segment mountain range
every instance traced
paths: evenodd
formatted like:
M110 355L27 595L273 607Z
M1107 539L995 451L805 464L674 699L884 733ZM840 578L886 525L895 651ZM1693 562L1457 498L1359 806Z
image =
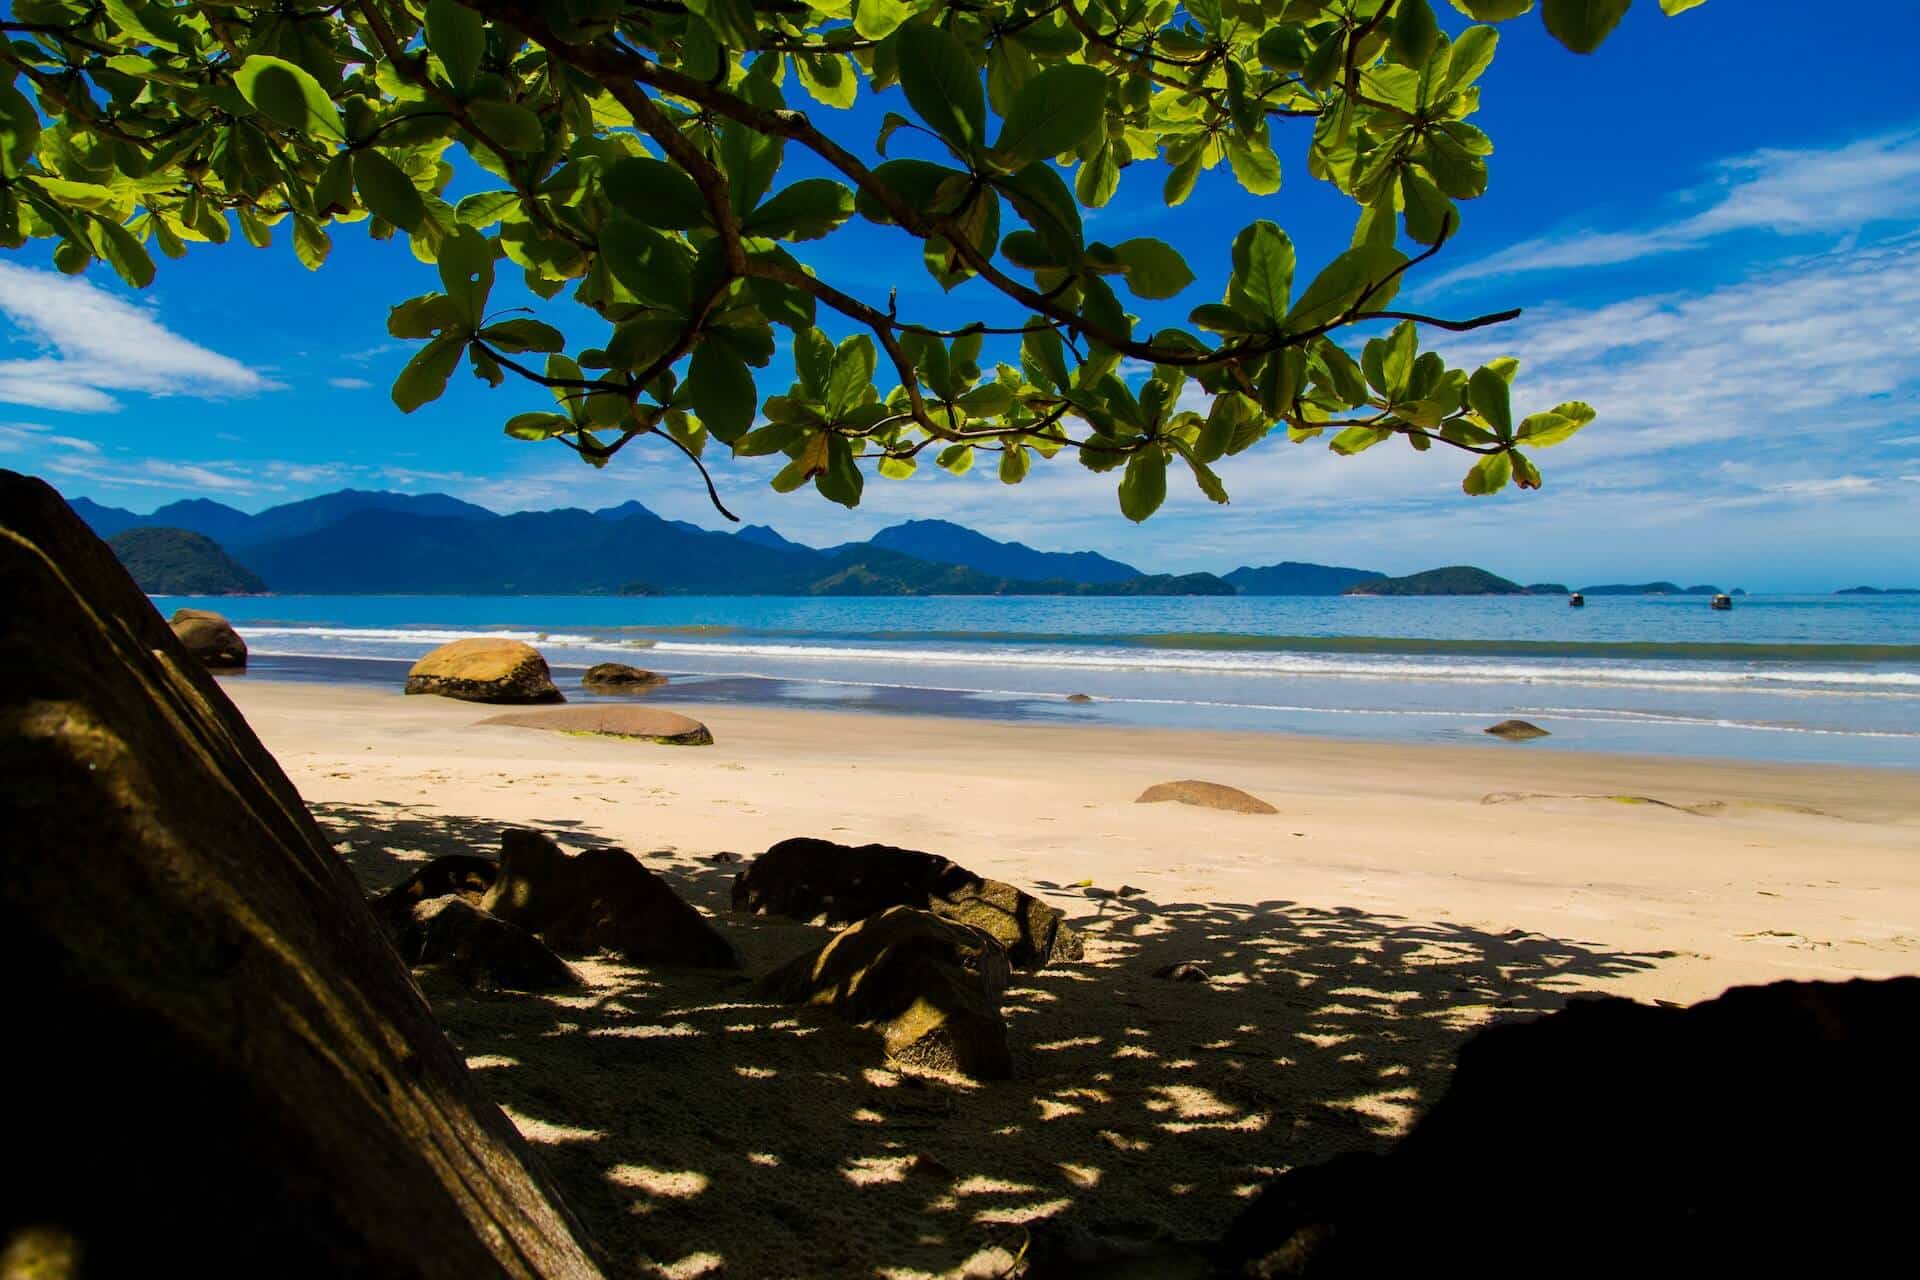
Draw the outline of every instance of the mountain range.
M574 508L503 515L450 496L347 489L250 513L204 498L172 502L144 515L76 496L69 503L98 534L136 551L127 561L146 590L173 593L176 582L225 583L227 592L267 589L290 594L1151 595L1331 596L1345 594L1565 594L1560 583L1524 587L1467 565L1394 579L1376 570L1290 561L1237 568L1227 573L1151 574L1095 551L1057 552L994 538L950 521L913 520L883 529L868 540L819 549L799 543L762 524L726 533L659 516L635 500L592 511ZM1681 590L1668 582L1584 589L1589 595ZM125 537L131 530L181 530L193 537Z

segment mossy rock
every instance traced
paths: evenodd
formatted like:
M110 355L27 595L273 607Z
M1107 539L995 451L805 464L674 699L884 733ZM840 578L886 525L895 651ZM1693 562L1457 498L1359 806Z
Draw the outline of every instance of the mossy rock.
M409 673L404 692L411 695L434 695L482 703L532 704L563 702L564 697L553 683L547 662L535 648L517 641L488 638L470 638L443 644L416 662Z

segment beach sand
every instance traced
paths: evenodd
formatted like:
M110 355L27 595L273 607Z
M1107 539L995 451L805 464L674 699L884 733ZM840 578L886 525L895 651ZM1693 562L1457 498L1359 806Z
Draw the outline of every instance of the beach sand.
M1385 1143L1441 1091L1460 1040L1487 1020L1547 1012L1581 991L1690 1003L1742 983L1920 973L1920 774L1542 752L1521 744L1403 746L1246 734L1025 724L692 704L667 695L647 699L708 723L716 744L687 748L477 724L497 709L439 699L236 677L223 682L370 890L397 882L432 855L497 849L502 826L537 826L571 847L628 847L713 917L745 958L744 976L578 962L591 987L575 996L474 995L428 973L420 979L444 1024L625 1276L999 1275L1037 1233L1058 1227L1212 1236L1279 1169ZM736 860L796 834L930 849L1059 905L1088 936L1087 962L1017 976L1005 1004L1021 1076L986 1086L892 1069L862 1031L750 999L748 983L829 931L727 911ZM1132 802L1149 784L1183 777L1236 785L1276 805L1277 816ZM1180 960L1205 966L1210 983L1172 983L1149 975Z

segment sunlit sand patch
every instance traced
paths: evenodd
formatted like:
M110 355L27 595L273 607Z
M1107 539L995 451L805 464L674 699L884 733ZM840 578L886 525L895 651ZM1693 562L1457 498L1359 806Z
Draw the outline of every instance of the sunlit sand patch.
M1209 1090L1200 1086L1183 1085L1155 1085L1149 1090L1155 1096L1143 1102L1146 1109L1156 1112L1171 1112L1181 1120L1215 1119L1238 1114L1239 1109L1222 1100Z
M1086 1086L1074 1086L1056 1090L1052 1096L1064 1099L1075 1099L1107 1104L1113 1101L1112 1095L1106 1091Z
M864 1186L904 1182L918 1157L910 1155L886 1157L858 1157L841 1169L842 1176L855 1185Z
M1328 1033L1319 1033L1302 1031L1294 1033L1296 1038L1311 1044L1318 1048L1325 1049L1333 1048L1355 1038L1350 1034Z
M973 1222L989 1225L1019 1225L1051 1217L1072 1206L1072 1199L1064 1197L1027 1205L1003 1208L984 1209L974 1215Z
M1171 1120L1162 1122L1156 1127L1174 1134L1188 1134L1198 1132L1260 1132L1265 1130L1270 1122L1270 1117L1260 1113L1253 1113L1226 1120L1188 1121Z
M1039 1188L1030 1184L984 1175L972 1175L954 1184L950 1191L957 1196L964 1196L988 1194L1016 1194L1036 1192Z
M608 1171L607 1176L609 1180L619 1185L641 1191L652 1196L669 1199L690 1199L703 1193L711 1183L705 1174L690 1170L664 1170L636 1165L619 1165Z
M646 1024L626 1026L593 1028L588 1034L597 1037L613 1037L646 1039L695 1037L702 1034L698 1029L686 1023L678 1023L670 1025Z
M733 1069L736 1074L744 1078L755 1079L773 1079L778 1073L775 1069L769 1068L737 1065Z
M1419 1094L1413 1089L1398 1089L1363 1095L1350 1099L1339 1105L1344 1109L1378 1122L1374 1127L1375 1131L1388 1136L1395 1136L1405 1133L1411 1126L1418 1113Z
M513 1067L520 1065L517 1059L500 1055L482 1054L466 1058L466 1066L471 1070L480 1070Z
M1056 1051L1074 1048L1099 1046L1102 1038L1095 1036L1080 1036L1043 1043L1036 1043L1031 1047L1037 1051Z
M528 1117L504 1105L500 1108L524 1138L531 1142L545 1144L555 1144L604 1140L608 1136L605 1130L578 1128L553 1123Z
M750 1152L746 1157L749 1162L759 1167L779 1167L781 1163L779 1156L773 1153L763 1152Z
M872 1124L885 1124L886 1117L880 1113L868 1108L858 1108L852 1114L851 1119L859 1123Z
M1042 1121L1049 1121L1067 1116L1083 1114L1084 1109L1073 1104L1052 1099L1041 1098L1033 1100Z
M891 1088L899 1086L901 1082L901 1076L896 1072L875 1068L866 1068L861 1072L867 1083L875 1087L884 1088Z
M724 1267L723 1255L709 1252L696 1252L671 1263L653 1263L646 1266L647 1274L658 1277L662 1280L693 1280L717 1272Z
M1102 1170L1094 1166L1065 1162L1061 1162L1058 1166L1069 1182L1084 1189L1096 1186L1102 1177Z
M1110 1146L1117 1150L1128 1152L1143 1152L1149 1150L1152 1144L1144 1139L1135 1139L1111 1130L1101 1130L1098 1135Z

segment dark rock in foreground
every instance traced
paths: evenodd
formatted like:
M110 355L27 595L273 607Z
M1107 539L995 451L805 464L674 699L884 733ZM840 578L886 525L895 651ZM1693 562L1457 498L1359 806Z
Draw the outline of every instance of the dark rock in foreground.
M372 904L376 914L395 936L408 927L415 905L453 894L477 907L496 878L499 864L493 859L477 855L451 854L435 858L401 884L375 897Z
M468 985L484 989L502 988L527 991L562 989L581 985L578 976L539 939L514 924L484 912L459 896L450 895L421 902L412 908L409 924L401 939L401 955L411 965L444 967Z
M1483 732L1512 741L1521 741L1551 736L1550 732L1524 720L1510 719L1488 727Z
M570 856L548 837L534 831L508 830L503 837L503 853L497 878L481 902L482 910L538 935L558 952L583 954L607 951L638 964L662 963L734 969L739 963L730 945L696 909L678 897L670 887L629 852L616 848L597 848Z
M1273 805L1237 788L1207 781L1190 779L1156 784L1149 787L1136 798L1136 803L1173 802L1246 814L1268 815L1280 812Z
M1037 969L1053 961L1080 959L1083 944L1058 910L1006 883L983 878L942 856L877 844L854 847L812 838L795 838L775 844L736 877L731 897L734 910L842 924L860 920L896 906L913 907L983 929L1005 948L1015 968Z
M587 705L559 708L545 708L507 713L485 719L482 724L538 729L556 732L633 739L666 745L687 746L712 745L711 731L702 723L681 714L655 707L615 705Z
M243 671L247 664L248 652L246 644L223 615L212 611L183 608L174 613L170 622L172 630L184 648L211 671Z
M1920 1140L1920 1110L1913 1095L1920 978L1742 987L1689 1008L1652 1007L1614 998L1576 1000L1559 1014L1482 1031L1464 1046L1452 1084L1429 1114L1385 1156L1353 1155L1292 1172L1270 1185L1228 1231L1222 1258L1227 1275L1363 1276L1434 1274L1460 1269L1477 1275L1845 1275L1878 1272L1884 1260L1910 1252L1911 1179L1897 1171Z
M634 667L626 664L609 662L597 664L589 668L583 676L583 687L591 692L603 694L640 694L669 684L668 677L653 671Z
M1009 961L1004 949L986 932L912 907L894 907L842 930L821 947L797 957L756 984L757 995L782 1002L825 1006L844 1019L880 1032L889 1056L902 1062L987 1079L1006 1079L1012 1075L1012 1061L998 999L1009 983Z
M202 1276L595 1277L581 1234L499 1109L481 1098L346 869L245 721L103 545L44 483L0 471L0 589L11 618L0 638L0 819L5 874L0 876L0 971L9 975L11 1108L0 1188L0 1242L33 1230L72 1242L86 1276L149 1275L177 1266Z
M488 703L529 704L562 702L564 698L552 681L548 665L536 649L517 641L487 638L475 638L450 642L431 651L412 666L405 687L406 694L431 694L462 700Z

